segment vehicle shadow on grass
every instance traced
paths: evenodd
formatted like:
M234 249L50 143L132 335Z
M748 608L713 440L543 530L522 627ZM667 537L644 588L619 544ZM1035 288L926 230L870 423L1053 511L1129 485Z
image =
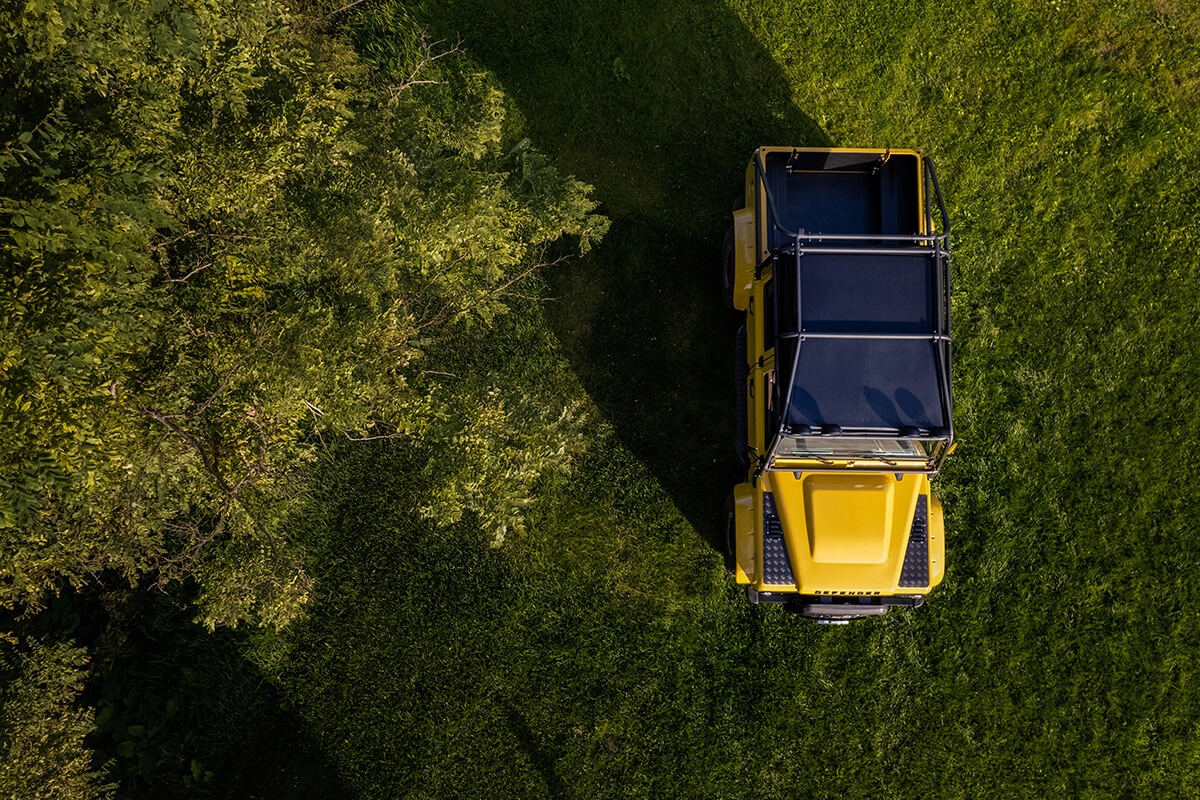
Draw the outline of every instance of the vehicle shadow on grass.
M550 274L550 320L579 379L624 443L652 471L696 530L717 547L720 510L734 480L732 358L735 317L722 308L717 287L720 248L731 210L740 205L744 168L751 151L760 144L830 145L817 124L793 105L785 75L735 14L719 0L654 5L577 2L451 0L421 22L437 37L461 38L468 53L497 76L523 116L529 136L565 172L591 184L613 226L604 242L585 258L575 260Z

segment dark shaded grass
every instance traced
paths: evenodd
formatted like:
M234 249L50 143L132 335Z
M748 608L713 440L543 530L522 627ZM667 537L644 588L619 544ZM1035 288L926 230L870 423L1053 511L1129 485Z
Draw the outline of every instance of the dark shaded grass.
M970 5L650 4L457 2L365 13L354 25L367 46L391 24L422 23L439 35L462 35L470 52L501 81L534 138L563 168L592 183L615 225L599 250L548 275L550 302L516 307L481 349L445 357L557 398L587 393L596 405L588 449L571 477L549 481L527 532L496 551L468 524L441 530L414 519L421 454L389 446L343 453L322 477L320 499L306 524L320 591L309 621L279 639L261 641L255 657L322 746L349 790L361 796L1187 797L1198 791L1200 701L1194 658L1200 639L1196 482L1200 478L1196 309L1200 306L1197 151L1200 16L1166 0L1157 4ZM948 577L924 609L831 631L742 601L708 544L728 481L730 321L722 316L714 291L717 250L748 150L762 143L923 146L938 163L956 231L956 402L961 451L939 482L948 510Z
M330 550L317 550L323 593L311 620L275 643L276 679L330 750L346 782L364 796L477 796L488 793L527 797L657 793L686 787L687 773L661 772L661 761L700 765L693 744L714 709L701 672L712 671L711 654L696 652L698 616L686 599L720 581L719 565L696 563L677 516L673 532L660 520L655 531L630 530L593 497L577 497L566 486L532 523L527 540L504 551L488 547L481 533L467 525L438 530L412 517L411 455L394 447L357 452L341 459L338 479L323 496ZM673 564L677 608L663 609L658 579L622 565L635 538L643 538ZM641 472L641 465L607 463L605 470ZM685 637L665 650L663 635L672 629ZM600 527L615 534L600 541L590 534ZM745 613L732 603L727 613Z
M341 796L346 792L324 754L324 743L311 739L306 722L283 708L284 695L246 658L247 638L242 632L223 630L210 634L193 622L194 613L182 599L187 592L138 594L127 590L116 593L79 595L68 592L56 600L51 609L26 624L36 636L38 624L45 617L50 631L68 630L91 649L97 679L85 692L84 701L96 709L96 729L89 738L110 780L119 783L118 797L257 797L324 798Z

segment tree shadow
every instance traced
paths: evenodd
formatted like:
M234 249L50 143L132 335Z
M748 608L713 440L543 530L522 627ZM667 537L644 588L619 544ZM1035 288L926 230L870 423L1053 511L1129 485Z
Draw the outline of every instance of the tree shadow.
M741 204L745 166L754 147L767 144L827 147L831 142L814 121L794 106L784 73L731 10L718 0L661 5L570 2L450 0L419 21L438 37L461 38L468 53L496 75L524 118L526 131L561 169L591 184L613 228L599 248L550 274L550 319L579 379L623 441L656 476L694 528L720 550L720 511L734 480L732 366L728 355L737 322L721 305L717 289L720 248L731 210Z
M559 800L568 796L566 788L557 768L555 754L541 743L538 736L531 728L525 715L512 702L504 702L503 713L511 733L526 757L542 777L545 782L551 800Z
M83 700L97 708L96 728L89 740L109 778L119 783L122 797L244 797L333 798L347 796L346 786L303 720L286 708L279 691L246 656L248 645L246 632L221 629L211 634L195 623L181 590L170 595L133 590L71 596L65 607L85 620L74 635L93 652L95 677L85 690Z

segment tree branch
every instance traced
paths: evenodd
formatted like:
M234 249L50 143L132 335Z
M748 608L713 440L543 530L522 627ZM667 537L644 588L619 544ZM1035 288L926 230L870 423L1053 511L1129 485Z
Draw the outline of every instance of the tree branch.
M388 86L389 97L393 100L406 90L416 85L439 84L445 82L433 79L418 79L418 75L428 68L430 64L447 56L463 52L461 37L454 46L439 53L434 53L434 49L446 41L444 39L429 43L426 38L426 34L423 30L419 35L419 47L422 55L415 66L406 79L397 84ZM356 0L344 8L356 5L364 0Z
M477 305L482 302L503 294L508 288L542 268L556 265L566 260L569 256L562 256L552 261L546 262L540 260L504 283L473 299L472 302ZM450 300L443 304L432 317L425 318L415 325L415 330L419 331L454 317L468 309L461 304L455 305L455 300ZM539 255L544 255L544 248Z
M378 440L406 438L407 434L396 432L390 434L367 437L352 437L348 432L344 434L348 440L354 442L362 442Z
M353 1L337 9L327 16L332 17L339 13L343 12L360 4L365 0L351 0Z
M197 267L181 278L169 278L165 281L168 283L185 283L196 274L213 266L215 262L211 261Z
M215 479L223 492L227 492L228 488L219 473L215 465L201 443L195 436L184 430L174 423L169 416L159 411L149 408L138 401L136 408L143 415L159 423L179 437L193 449L201 459L207 472Z

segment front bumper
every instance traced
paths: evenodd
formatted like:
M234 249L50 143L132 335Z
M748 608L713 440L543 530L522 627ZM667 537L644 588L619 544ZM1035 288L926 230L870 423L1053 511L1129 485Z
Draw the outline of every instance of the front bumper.
M829 624L844 624L854 619L872 616L882 616L893 606L917 608L924 604L925 595L873 596L856 596L806 595L772 592L761 592L752 587L747 587L747 598L752 604L775 603L784 605L788 611Z

